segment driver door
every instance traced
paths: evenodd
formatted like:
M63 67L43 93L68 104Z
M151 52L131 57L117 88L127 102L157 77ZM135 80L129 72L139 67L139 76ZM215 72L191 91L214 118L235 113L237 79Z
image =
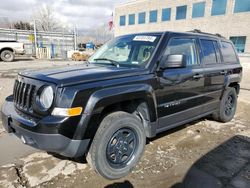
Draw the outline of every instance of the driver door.
M164 70L161 70L158 72L159 88L156 92L157 96L157 103L158 116L159 120L157 132L160 132L171 128L189 121L194 118L202 114L204 101L204 97L202 93L204 89L204 81L203 70L200 63L197 47L197 39L194 37L186 37L177 36L179 37L174 37L169 40L164 56L165 58L169 55L185 55L186 59L186 67L182 68L168 68Z

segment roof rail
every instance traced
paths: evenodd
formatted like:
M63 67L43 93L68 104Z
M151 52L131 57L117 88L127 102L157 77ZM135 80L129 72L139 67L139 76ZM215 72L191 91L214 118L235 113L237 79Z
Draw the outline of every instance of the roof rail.
M203 32L202 31L198 29L195 29L187 32L190 32L204 34L214 36L216 36L222 38L226 38L221 35L222 34L217 33L215 34Z

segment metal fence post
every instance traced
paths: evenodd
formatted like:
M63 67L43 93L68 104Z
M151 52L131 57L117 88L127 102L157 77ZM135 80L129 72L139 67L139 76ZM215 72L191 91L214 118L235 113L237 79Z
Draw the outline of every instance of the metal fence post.
M37 57L37 37L36 24L36 20L34 20L34 35L35 49L35 57Z

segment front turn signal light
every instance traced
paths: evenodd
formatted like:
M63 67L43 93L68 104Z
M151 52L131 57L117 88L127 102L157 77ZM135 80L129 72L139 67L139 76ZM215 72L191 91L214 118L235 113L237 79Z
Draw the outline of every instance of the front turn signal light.
M75 107L73 108L54 108L52 112L52 115L55 116L60 116L69 117L81 115L83 109L81 108L83 107Z

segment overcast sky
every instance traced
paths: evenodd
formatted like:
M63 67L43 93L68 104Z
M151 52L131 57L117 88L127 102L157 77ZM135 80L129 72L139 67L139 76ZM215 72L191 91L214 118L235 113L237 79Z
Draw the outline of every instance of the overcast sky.
M77 26L78 30L82 31L82 32L91 30L93 28L105 23L107 24L111 17L115 4L120 4L118 3L129 1L127 0L1 0L0 7L0 17L8 17L10 21L13 20L32 20L32 16L35 12L40 6L48 5L52 7L54 11L56 18L66 26L70 27Z

